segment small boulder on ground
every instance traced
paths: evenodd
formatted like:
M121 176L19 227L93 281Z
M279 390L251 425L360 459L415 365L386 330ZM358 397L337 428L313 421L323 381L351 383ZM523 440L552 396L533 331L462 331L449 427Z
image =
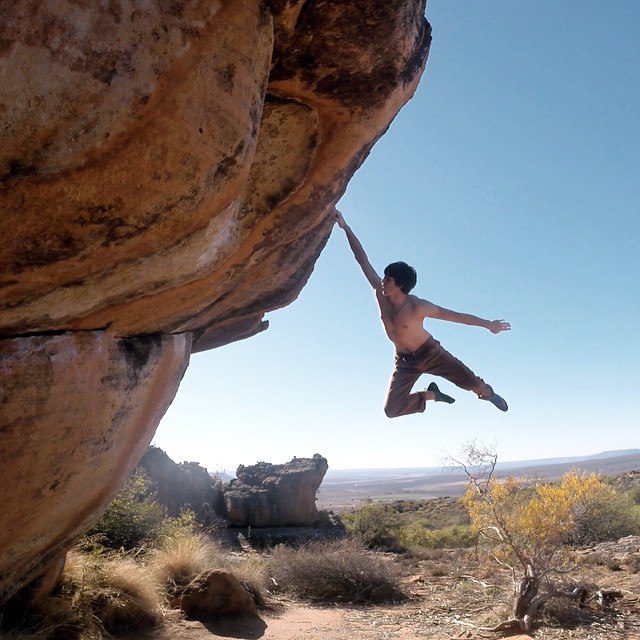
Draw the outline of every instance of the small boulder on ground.
M178 600L178 606L188 617L200 620L206 620L213 617L229 615L239 616L246 615L257 615L256 605L251 594L233 574L222 570L212 570L203 573L196 577L184 590Z

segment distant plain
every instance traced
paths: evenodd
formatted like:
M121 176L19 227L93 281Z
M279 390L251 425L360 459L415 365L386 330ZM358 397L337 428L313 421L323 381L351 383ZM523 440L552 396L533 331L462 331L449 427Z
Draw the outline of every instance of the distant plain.
M461 467L443 466L439 468L329 470L320 486L317 496L318 509L339 509L357 506L365 500L414 500L444 497L458 497L464 493L468 479ZM635 449L627 451L608 452L582 458L576 457L557 459L498 463L496 477L516 476L548 480L555 480L571 469L578 469L583 472L598 473L604 476L613 476L640 469L640 450Z

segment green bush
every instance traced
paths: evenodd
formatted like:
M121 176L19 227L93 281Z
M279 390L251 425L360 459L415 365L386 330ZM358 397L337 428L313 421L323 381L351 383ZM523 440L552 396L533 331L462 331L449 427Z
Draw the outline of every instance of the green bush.
M614 541L628 535L640 534L640 511L629 494L622 495L616 492L607 498L596 498L584 507L582 515L576 524L574 532L570 536L571 543L578 546L606 541Z
M88 539L97 541L100 545L109 549L118 549L131 550L141 548L153 543L163 536L171 536L179 530L190 529L195 526L195 515L191 512L186 512L177 518L169 518L163 506L157 502L149 480L143 472L137 471L128 480L109 506L101 518L87 534Z
M401 525L397 512L389 506L371 501L364 504L358 509L340 514L342 523L349 534L359 539L365 547L373 549L383 549L396 550L400 548L399 535Z
M405 547L412 548L443 549L466 548L474 546L477 541L477 532L473 530L470 526L462 525L455 525L440 529L430 530L423 521L416 521L402 528L399 533L399 540Z
M626 494L631 502L635 505L640 505L640 486L636 486L631 489Z

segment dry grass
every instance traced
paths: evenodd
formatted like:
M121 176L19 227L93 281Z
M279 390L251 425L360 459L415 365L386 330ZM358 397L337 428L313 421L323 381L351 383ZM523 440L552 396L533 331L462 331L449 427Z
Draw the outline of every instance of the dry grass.
M257 604L264 604L264 586L266 578L264 562L257 554L234 556L225 551L219 544L201 534L183 534L163 541L158 549L152 551L149 556L150 564L156 580L166 592L170 599L178 594L202 572L218 569L229 571L249 590Z
M258 555L232 557L204 535L183 533L175 537L167 539L156 549L135 557L120 553L100 554L74 550L68 554L60 590L55 594L42 600L37 611L25 617L10 631L3 631L0 636L4 640L100 640L113 634L153 627L162 620L165 606L198 575L212 569L226 569L241 581L260 605L264 602L265 564Z
M265 604L265 585L268 579L267 574L267 566L263 556L251 554L238 557L226 556L225 559L224 568L234 575L252 595L256 604L260 606Z
M58 598L61 612L66 604L72 617L84 628L89 629L96 627L104 629L108 634L124 630L155 626L161 619L161 594L157 582L147 566L129 556L120 554L92 556L73 551L68 556L64 577L62 595Z
M0 637L4 640L58 640L58 638L68 640L72 638L80 640L80 638L77 634L73 635L65 635L60 633L60 628L56 626L43 626L39 623L33 623L37 624L37 628L29 628L28 622L24 628L12 630L2 631ZM93 638L85 635L84 640L93 640ZM95 640L102 640L97 638Z
M128 629L153 626L161 620L161 594L157 583L146 566L130 557L113 556L91 569L93 581L91 587L78 592L82 598L88 598L93 613L100 621L105 630L110 633Z
M390 566L380 555L366 550L352 540L340 540L338 541L315 543L296 549L281 546L273 550L269 557L268 564L269 571L278 589L304 599L329 602L373 603L405 600L407 596L400 583Z
M128 630L154 627L162 618L162 601L157 583L145 565L129 556L120 554L92 555L72 550L68 555L60 589L53 595L39 601L36 609L25 613L22 619L13 623L13 629L2 631L2 638L9 640L101 640L107 635Z
M205 571L217 568L221 568L223 555L220 546L201 534L182 534L176 537L168 538L161 542L158 548L151 551L149 557L151 569L157 581L170 596L178 594L185 587L198 575Z

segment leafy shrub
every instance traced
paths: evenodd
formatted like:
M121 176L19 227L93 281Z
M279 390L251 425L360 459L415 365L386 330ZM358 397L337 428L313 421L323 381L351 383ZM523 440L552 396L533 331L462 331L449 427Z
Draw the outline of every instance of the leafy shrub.
M423 521L417 521L401 528L399 532L399 538L401 543L408 548L413 548L417 547L431 549L443 549L466 548L474 546L477 541L477 532L469 526L455 525L441 529L430 530Z
M580 597L580 591L563 592L549 576L566 572L564 567L568 554L568 544L580 541L596 540L609 531L610 521L617 508L617 492L596 474L582 474L577 471L566 473L558 483L526 482L513 478L497 481L493 476L497 456L471 447L470 452L474 460L489 459L489 479L474 478L464 466L470 478L470 487L464 498L474 525L482 536L493 545L493 557L510 566L516 588L512 623L516 621L518 630L529 632L535 616L539 616L545 604L561 595L573 601Z
M475 545L477 541L477 532L468 524L461 524L460 520L469 522L469 516L461 514L462 502L446 500L410 501L397 501L389 503L366 502L358 509L340 514L343 524L347 532L358 539L366 548L396 551L403 551L407 549L466 548ZM448 526L441 523L448 522L457 522Z
M403 516L401 520L404 525L419 520L426 521L431 529L443 529L455 525L466 525L470 524L469 514L460 500L448 497L420 500L397 500L391 503L390 507Z
M317 542L297 549L281 546L275 548L269 556L267 569L276 588L292 594L300 598L317 601L332 602L368 603L404 600L406 596L389 565L374 553L366 550L354 540L340 540L328 542Z
M628 491L627 495L628 495L630 501L635 505L640 505L640 486L636 486L634 487Z
M388 505L370 501L363 504L359 509L342 513L341 518L347 532L358 539L366 547L373 549L381 549L396 550L400 548L399 538L400 522L397 513Z
M525 565L532 564L544 571L551 567L563 545L602 541L615 532L623 531L626 526L625 515L621 511L617 493L596 474L581 474L575 470L563 475L560 483L541 482L530 483L510 477L500 482L493 480L484 492L478 492L475 486L470 488L464 499L474 525L487 538L498 544L509 560Z
M143 547L152 543L162 536L171 536L181 530L190 529L195 525L195 515L191 512L186 512L177 518L169 518L163 506L156 501L150 481L142 471L137 471L128 480L109 506L101 518L87 534L87 538L97 541L103 546L109 549L118 549L131 550Z
M142 546L151 539L157 537L160 526L167 517L165 510L154 498L150 488L150 483L147 477L141 472L135 472L128 480L109 506L101 518L94 526L87 535L99 539L104 546L113 549L131 549Z
M594 492L580 507L580 512L576 514L575 527L568 540L575 545L583 545L607 541L615 541L622 537L640 532L640 513L635 505L631 501L628 495L621 495L614 490L608 492Z

